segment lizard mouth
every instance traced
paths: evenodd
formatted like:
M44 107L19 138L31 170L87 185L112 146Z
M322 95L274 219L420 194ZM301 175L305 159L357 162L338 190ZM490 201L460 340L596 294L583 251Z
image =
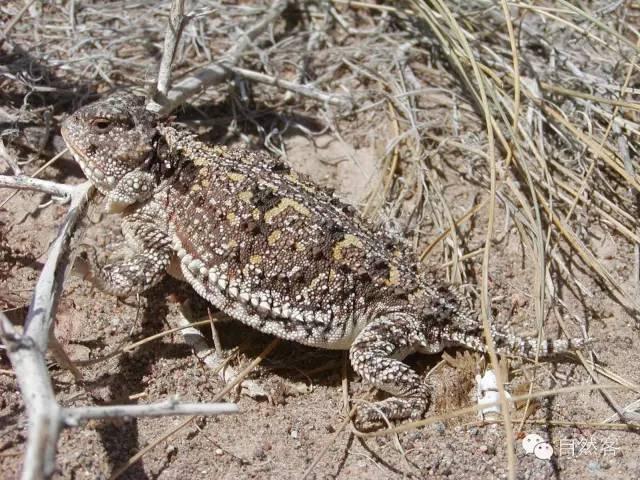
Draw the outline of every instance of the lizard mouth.
M86 153L76 148L70 138L69 133L63 126L61 129L61 133L67 147L87 178L89 180L103 193L110 190L115 185L116 181L114 177L105 175L103 171L99 169Z

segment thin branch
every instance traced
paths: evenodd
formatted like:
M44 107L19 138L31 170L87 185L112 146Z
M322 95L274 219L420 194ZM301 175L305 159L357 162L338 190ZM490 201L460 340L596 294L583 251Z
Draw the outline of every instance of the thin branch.
M164 98L169 90L171 74L171 67L184 24L184 0L173 0L170 13L170 18L165 32L164 47L158 75L157 89L159 94Z
M46 366L44 350L40 349L30 337L18 334L6 316L0 312L0 336L12 365L23 399L28 419L28 436L25 455L23 461L22 479L27 480L51 477L55 468L55 460L56 446L61 427L59 420L60 412L59 406L56 401L51 380Z
M62 418L65 425L74 427L92 419L135 417L183 416L188 415L218 415L239 413L238 405L230 403L182 403L172 400L144 405L91 406L85 407L62 408Z
M53 157L40 167L32 174L31 174L29 178L37 178L38 175L47 168L68 152L67 147ZM18 194L18 191L15 191L0 203L0 209L5 205L13 198Z
M350 107L354 104L347 95L343 95L327 93L320 91L309 86L281 79L261 73L246 69L229 65L222 65L225 69L248 80L273 86L299 94L331 105Z
M73 193L77 191L76 186L70 186L51 181L43 180L23 175L11 176L0 175L0 188L8 188L20 190L27 190L46 193L56 197L63 197L65 204Z
M158 108L155 103L150 103L147 108L162 115L169 113L192 97L200 93L209 87L223 82L229 77L230 71L221 64L235 65L254 39L262 33L280 16L287 6L287 0L277 0L267 12L263 18L233 42L233 46L227 52L218 62L209 64L197 71L192 75L183 79L179 83L169 90L166 96L166 104Z
M70 241L75 232L80 220L84 216L88 203L88 199L94 190L90 182L86 182L73 188L71 194L71 202L70 209L65 221L49 249L46 261L37 282L25 323L24 336L33 340L37 348L42 352L46 352L51 327L68 268L70 257Z

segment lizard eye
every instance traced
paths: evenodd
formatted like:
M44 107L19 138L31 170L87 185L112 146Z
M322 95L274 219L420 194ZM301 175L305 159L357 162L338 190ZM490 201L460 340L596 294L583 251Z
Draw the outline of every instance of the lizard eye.
M112 125L113 125L111 121L105 118L96 118L91 121L91 126L97 131L103 133L107 132L111 129Z

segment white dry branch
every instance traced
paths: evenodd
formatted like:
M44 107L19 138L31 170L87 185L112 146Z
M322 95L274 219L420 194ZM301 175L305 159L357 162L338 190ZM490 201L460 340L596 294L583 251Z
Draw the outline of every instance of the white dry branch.
M70 186L49 181L35 178L24 175L8 176L0 175L0 188L10 188L20 190L27 190L46 193L59 198L66 203L69 199L72 193L76 191L77 187Z

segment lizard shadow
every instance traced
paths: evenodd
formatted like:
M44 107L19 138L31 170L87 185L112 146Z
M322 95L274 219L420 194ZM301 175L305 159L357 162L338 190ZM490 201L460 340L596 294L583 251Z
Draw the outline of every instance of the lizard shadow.
M346 361L348 378L352 380L355 374L348 359L348 350L332 350L303 345L297 342L281 339L278 347L263 360L258 368L276 377L276 381L284 381L294 385L307 384L307 386L339 387L342 367ZM218 313L214 313L215 318L226 317L224 321L216 324L222 347L225 352L238 347L248 361L254 360L275 337ZM416 353L407 357L404 361L422 375L437 364L440 359L440 354L431 355ZM190 300L197 318L207 318L208 313L215 311L209 303L191 290ZM213 349L213 342L209 325L200 328L208 343ZM358 385L358 394L361 386L364 394L366 388L361 381ZM282 398L282 403L286 403L286 398Z
M292 108L285 108L279 109L263 103L252 102L248 105L243 105L231 94L227 100L203 107L185 106L181 109L177 118L178 122L193 129L204 131L200 136L203 141L226 144L246 141L248 136L251 140L248 146L255 149L264 149L265 138L269 135L284 138L302 134L309 134L313 136L315 132L321 133L327 129L326 125L315 117L296 111Z

